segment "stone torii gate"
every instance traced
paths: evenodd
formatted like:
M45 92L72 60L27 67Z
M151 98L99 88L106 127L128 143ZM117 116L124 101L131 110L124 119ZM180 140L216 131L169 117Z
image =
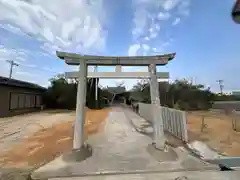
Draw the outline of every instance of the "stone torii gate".
M85 115L86 93L86 83L87 77L96 78L150 78L150 90L152 107L152 111L154 115L153 123L154 122L153 128L154 130L153 137L153 143L156 147L160 149L164 149L165 144L165 140L164 136L162 116L157 107L160 106L159 90L158 85L158 78L167 78L169 77L168 73L156 72L156 65L166 65L171 60L175 58L175 53L163 55L153 56L120 56L100 56L82 55L70 53L62 52L56 52L57 56L61 59L65 60L65 63L69 65L80 65L79 72L67 72L65 75L69 78L74 78L78 77L79 81L78 82L77 98L76 111L76 119L74 128L74 132L73 149L80 149L84 142L84 125ZM87 65L96 66L116 66L115 72L87 72ZM121 72L121 66L148 66L148 72Z

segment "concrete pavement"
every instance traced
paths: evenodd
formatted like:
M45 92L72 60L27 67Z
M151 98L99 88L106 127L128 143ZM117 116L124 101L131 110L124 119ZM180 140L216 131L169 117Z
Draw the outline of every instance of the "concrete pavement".
M93 152L92 156L80 162L68 162L64 161L63 156L61 156L53 161L38 169L32 174L32 179L43 179L61 177L72 177L87 176L103 174L113 174L140 173L157 172L155 173L164 172L194 171L213 170L217 170L219 166L212 165L204 162L192 156L181 148L174 148L168 147L171 149L170 153L166 153L166 158L163 152L154 151L151 147L151 143L152 141L150 137L136 131L136 130L132 123L131 118L136 118L135 122L138 118L140 122L142 118L138 116L130 110L125 108L115 107L109 115L101 132L92 136L88 139L87 143L91 145Z
M144 173L124 174L120 174L104 176L93 176L83 177L55 178L51 180L101 180L209 180L207 179L216 180L238 180L240 175L240 172L235 171L235 172L226 172L206 171L202 172L198 171L184 171L182 172L177 172L157 173Z

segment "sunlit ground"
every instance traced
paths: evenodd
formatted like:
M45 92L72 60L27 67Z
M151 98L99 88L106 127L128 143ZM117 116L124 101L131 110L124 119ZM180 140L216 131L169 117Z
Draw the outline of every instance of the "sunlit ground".
M48 162L52 160L57 156L64 152L71 150L72 146L72 140L73 142L72 136L73 134L72 121L66 122L58 124L50 128L44 129L37 132L32 136L28 138L24 139L22 143L15 146L5 153L0 155L0 164L5 167L15 167L22 168L38 166L44 163ZM85 129L85 135L86 137L90 135L98 132L101 128L101 124L103 123L111 109L107 108L108 109L96 110L87 110L86 116ZM72 115L71 120L75 119Z

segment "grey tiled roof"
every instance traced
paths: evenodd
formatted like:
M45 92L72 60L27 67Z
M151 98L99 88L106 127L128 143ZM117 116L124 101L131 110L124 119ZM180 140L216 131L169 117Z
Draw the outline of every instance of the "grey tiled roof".
M0 85L12 86L26 88L33 89L44 90L47 89L43 87L36 84L27 82L14 79L12 79L0 76Z

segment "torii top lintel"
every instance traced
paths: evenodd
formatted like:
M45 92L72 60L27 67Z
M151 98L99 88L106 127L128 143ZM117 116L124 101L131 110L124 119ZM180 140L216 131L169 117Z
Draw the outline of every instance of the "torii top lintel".
M88 65L111 66L117 65L130 66L148 66L149 64L164 65L168 64L168 62L175 58L176 53L167 54L163 55L149 56L103 56L83 55L77 54L57 51L56 54L60 59L64 59L66 64L71 65L79 65L80 61L85 60Z

